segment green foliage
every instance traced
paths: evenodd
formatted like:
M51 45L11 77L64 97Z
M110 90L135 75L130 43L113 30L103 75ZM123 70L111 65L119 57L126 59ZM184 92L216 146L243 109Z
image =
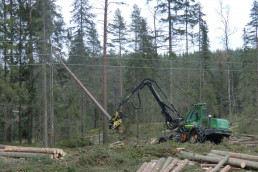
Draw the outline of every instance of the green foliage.
M50 165L54 163L54 160L48 157L39 157L41 158L37 157L33 157L33 158L27 160L30 161L32 163L39 163L45 165Z
M258 47L257 42L257 32L258 16L258 4L257 0L254 0L253 3L250 15L251 21L247 24L248 30L247 29L248 35L246 38L247 38L248 44L246 45L250 45L255 48L257 48Z
M127 36L126 30L127 32L126 24L123 17L122 18L121 12L118 7L118 9L116 9L114 17L114 20L112 24L109 24L109 28L111 28L107 30L114 36L114 39L112 39L112 43L109 45L114 46L116 46L113 44L117 44L116 50L117 48L119 54L123 52L121 51L125 49L124 45L126 42L126 34Z
M96 147L98 148L93 151L87 152L87 154L82 155L79 159L79 161L78 161L80 165L93 166L97 165L101 165L105 163L106 164L111 163L112 163L110 155L111 156L113 155L109 154L109 150L104 147Z
M76 166L73 164L71 164L66 167L66 172L77 172L78 171Z
M156 54L153 36L146 19L141 16L141 9L135 5L131 14L130 27L126 25L120 11L116 10L110 31L114 36L112 41L118 46L122 42L122 48L133 51L124 53L122 58L123 74L124 96L128 95L131 90L143 79L148 77L157 81L163 90L181 114L186 114L192 104L199 102L206 102L210 113L220 115L224 118L229 113L228 90L228 79L227 70L229 65L233 113L241 115L243 121L240 125L239 132L254 133L257 128L253 121L243 120L256 118L257 100L257 52L255 44L255 28L257 20L257 1L254 1L250 16L251 20L247 25L243 50L234 50L227 54L223 51L209 52L208 28L202 12L200 4L190 3L183 3L179 0L160 1L156 13L156 21L160 18L166 28L159 30L158 39L166 42L157 41L164 54ZM66 38L62 18L54 1L36 0L31 2L31 7L26 0L11 4L8 0L0 4L0 62L0 129L1 141L7 142L18 141L31 143L35 141L37 145L42 145L44 126L43 116L44 112L43 108L44 102L49 100L49 85L50 43L48 39L52 38L52 45L61 51L65 40L68 44L69 58L65 60L68 65L98 101L102 104L102 61L100 44L96 30L96 21L91 11L91 7L88 0L73 0L72 20L74 28L70 28ZM94 129L93 134L97 135L103 119L102 114L94 104L83 92L64 69L55 62L54 66L55 138L58 143L61 139L60 145L67 147L78 147L92 144L75 136L86 136L93 133L90 130ZM152 124L164 121L160 108L147 88L140 91L142 103L137 115L140 130L142 124L152 132L158 134L159 128ZM112 115L121 99L119 95L119 72L120 59L116 57L117 51L110 50L107 63L108 76L107 85L108 112ZM173 24L171 29L173 37L172 44L181 48L184 41L175 42L188 34L190 40L194 43L191 48L197 49L201 52L195 52L185 55L176 49L168 55L167 40L168 30L167 26L170 20ZM131 109L131 116L124 121L125 131L122 136L113 136L117 139L125 139L137 141L136 132L136 119L135 112ZM190 39L190 32L197 30L197 20L199 24L199 33ZM138 135L143 139L149 138L149 132L144 131ZM13 110L19 110L17 114L13 115ZM133 98L134 103L138 105L138 100ZM168 17L168 8L170 4L170 16ZM160 13L166 14L161 18ZM124 41L128 37L131 41ZM126 107L122 110L127 111Z
M87 138L77 137L73 138L72 139L59 141L57 144L57 146L71 148L75 148L88 146L92 146L93 144L91 140Z

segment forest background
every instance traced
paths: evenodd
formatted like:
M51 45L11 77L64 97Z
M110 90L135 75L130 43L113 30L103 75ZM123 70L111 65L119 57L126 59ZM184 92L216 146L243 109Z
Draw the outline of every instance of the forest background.
M103 95L107 94L107 109L109 113L113 114L121 98L126 96L143 78L151 78L156 80L178 110L183 115L187 113L192 105L198 102L207 102L209 113L222 118L227 118L231 122L236 118L241 121L239 129L244 133L253 133L257 131L258 88L258 41L257 37L258 17L258 2L254 0L250 12L250 21L246 21L246 25L242 35L243 44L242 48L231 50L229 44L234 30L230 28L229 8L220 1L220 6L217 10L221 20L223 35L221 35L221 43L225 49L210 52L209 48L210 42L208 36L209 30L202 11L202 4L198 3L193 0L151 0L157 3L150 15L153 19L153 26L150 27L146 19L142 17L141 10L136 4L131 10L131 23L126 23L118 7L113 16L108 19L108 24L107 83L107 91L103 93L103 48L100 41L101 37L96 28L96 22L104 22L95 20L95 15L92 11L94 7L86 0L74 0L72 4L71 19L72 27L67 28L64 23L59 8L53 0L2 0L0 4L0 133L0 142L20 142L35 143L41 145L48 146L53 137L56 142L77 137L85 137L93 129L102 127L105 132L107 125L102 125L104 116L83 92L56 59L52 53L53 49L61 55L65 62L99 101L103 104ZM126 122L133 123L137 119L141 123L152 123L162 122L164 118L160 114L160 108L148 90L143 90L141 94L142 100L142 108L137 112L138 118L134 116L134 111L130 111L131 116ZM159 23L163 27L156 27ZM118 5L124 5L120 1Z

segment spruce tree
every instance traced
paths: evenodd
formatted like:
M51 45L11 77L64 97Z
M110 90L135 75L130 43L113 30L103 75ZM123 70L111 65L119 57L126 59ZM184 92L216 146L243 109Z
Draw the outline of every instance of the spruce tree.
M139 7L135 4L133 7L133 12L131 13L131 17L132 23L131 21L131 26L130 30L133 35L132 42L134 43L133 47L134 45L134 51L137 52L139 48L139 35L141 24L141 11Z
M127 85L131 88L132 88L132 84L134 85L135 84L143 79L149 77L149 78L153 78L155 79L157 73L157 69L158 64L156 60L158 57L156 53L155 54L155 49L153 43L153 38L150 34L147 24L146 20L139 15L135 15L137 14L141 14L139 9L135 4L134 9L132 13L132 25L131 23L132 28L131 33L132 31L136 39L134 41L135 47L134 45L135 51L131 54L133 58L127 62L129 66L134 66L135 68L136 69L131 69L126 72L127 82L126 86ZM129 82L132 81L131 83Z
M251 20L247 25L248 31L247 29L248 34L247 38L249 41L249 42L253 47L258 48L258 2L255 0L253 2L253 3L250 15Z
M91 7L88 0L74 0L72 5L73 9L71 12L72 14L72 18L70 22L74 25L71 29L71 35L73 38L71 44L72 49L77 49L76 55L74 52L69 58L71 61L69 62L78 63L82 63L82 59L84 61L89 54L89 49L85 44L86 42L89 38L89 33L94 28L93 20L94 16L91 12ZM78 46L77 48L75 47Z
M258 107L258 52L258 35L257 37L258 31L258 1L254 0L250 15L251 20L247 25L247 29L244 29L243 40L244 44L243 46L243 50L241 58L243 64L242 67L242 71L240 75L240 82L239 86L240 92L239 92L241 104L243 108L243 114L246 115L253 115L257 114L256 110Z
M123 83L122 62L122 50L126 49L124 47L124 46L126 42L126 38L127 32L126 34L127 29L126 28L126 24L121 14L121 12L118 8L115 12L114 18L114 22L113 23L109 25L109 32L113 35L114 39L112 39L112 43L113 41L116 45L117 43L119 57L120 59L120 93L120 97L122 97L123 87Z
M99 42L98 34L97 32L95 23L92 23L90 28L89 31L87 41L88 48L88 52L91 57L96 57L100 55L102 50L101 49L100 40Z

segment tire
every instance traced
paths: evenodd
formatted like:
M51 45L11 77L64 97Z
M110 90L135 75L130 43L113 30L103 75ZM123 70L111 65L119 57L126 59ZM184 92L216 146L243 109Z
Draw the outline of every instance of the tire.
M169 140L175 140L175 142L180 142L180 137L181 135L177 133L173 133L169 136Z
M160 137L160 138L158 143L160 143L158 144L166 142L170 139L169 138L168 136L164 136Z
M204 130L204 128L202 127L194 127L190 130L189 139L188 137L189 142L193 144L198 143L204 143L206 140L206 136Z

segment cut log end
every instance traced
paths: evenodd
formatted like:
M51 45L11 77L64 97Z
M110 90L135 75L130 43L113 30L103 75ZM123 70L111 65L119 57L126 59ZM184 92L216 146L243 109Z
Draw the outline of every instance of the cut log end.
M246 165L245 162L241 162L240 165L241 168L245 168Z

